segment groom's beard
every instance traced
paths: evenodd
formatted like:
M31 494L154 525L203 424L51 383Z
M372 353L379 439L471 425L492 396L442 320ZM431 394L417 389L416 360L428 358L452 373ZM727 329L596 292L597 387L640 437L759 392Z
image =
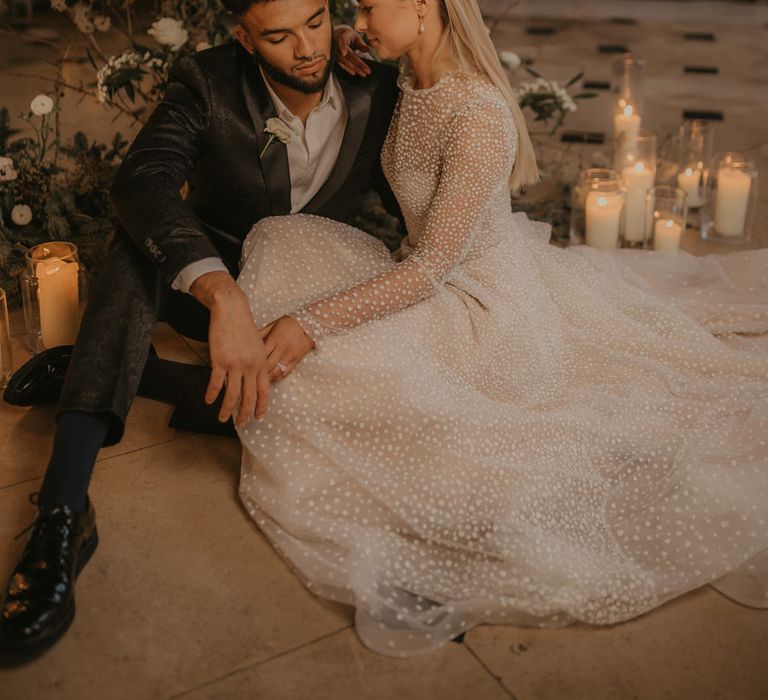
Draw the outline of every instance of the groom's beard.
M264 72L274 81L305 94L314 94L323 91L328 82L332 70L335 63L335 51L332 49L330 53L330 58L326 61L321 75L317 78L305 80L286 73L268 62L255 50L253 54L254 59ZM308 64L315 61L316 58L305 61Z

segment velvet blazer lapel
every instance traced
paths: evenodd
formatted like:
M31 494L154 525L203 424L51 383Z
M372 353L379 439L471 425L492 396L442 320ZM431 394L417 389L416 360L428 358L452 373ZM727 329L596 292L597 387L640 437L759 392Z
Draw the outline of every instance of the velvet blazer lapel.
M291 209L291 185L288 158L286 145L274 138L269 144L270 135L264 131L267 120L277 116L260 72L251 58L241 73L241 84L246 106L254 126L259 154L264 154L260 158L259 165L261 177L269 198L272 215L280 215L289 214Z
M354 79L339 70L336 73L346 101L348 112L348 120L337 160L327 180L313 198L303 207L302 212L313 213L321 209L340 188L352 169L360 149L370 116L371 106L371 97L379 78L369 78L364 81Z

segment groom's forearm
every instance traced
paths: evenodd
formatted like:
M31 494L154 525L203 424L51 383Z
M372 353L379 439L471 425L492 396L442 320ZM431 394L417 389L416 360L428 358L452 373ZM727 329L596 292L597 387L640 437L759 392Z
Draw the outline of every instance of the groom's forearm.
M228 271L211 271L200 276L190 285L189 292L197 301L210 310L217 304L226 303L233 293L243 293L235 280Z

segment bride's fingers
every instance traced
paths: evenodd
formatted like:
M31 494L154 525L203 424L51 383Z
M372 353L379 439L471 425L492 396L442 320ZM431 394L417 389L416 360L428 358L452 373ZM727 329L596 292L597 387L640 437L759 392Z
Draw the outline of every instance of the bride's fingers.
M275 381L278 382L282 381L290 375L297 365L294 361L289 363L285 364L286 370L281 373Z
M268 360L268 369L270 381L275 381L281 377L288 365L287 361L279 360L275 357Z
M274 321L259 329L258 328L258 332L263 341L267 337L275 325L276 321Z
M276 347L276 343L274 339L268 336L264 341L264 345L265 355L268 361L271 355L275 352Z
M353 76L359 75L358 74L357 70L349 59L345 57L338 57L338 64L344 71Z
M297 364L293 359L285 357L275 365L275 377L274 381L278 382L286 378L295 368Z

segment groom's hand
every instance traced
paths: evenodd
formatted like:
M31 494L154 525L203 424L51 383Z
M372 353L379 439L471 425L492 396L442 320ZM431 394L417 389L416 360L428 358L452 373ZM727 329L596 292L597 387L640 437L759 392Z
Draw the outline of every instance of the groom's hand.
M356 50L368 55L371 50L360 35L352 28L346 25L340 25L334 31L334 40L336 44L338 56L338 65L344 70L351 75L365 77L371 73L370 67L357 55Z
M212 404L226 385L225 393L218 418L223 423L233 415L239 398L240 404L236 419L237 426L243 426L251 414L260 419L267 411L270 387L268 368L264 344L253 319L247 298L233 278L227 272L212 272L201 276L190 286L190 292L210 311L209 342L212 370L205 397L206 403Z

